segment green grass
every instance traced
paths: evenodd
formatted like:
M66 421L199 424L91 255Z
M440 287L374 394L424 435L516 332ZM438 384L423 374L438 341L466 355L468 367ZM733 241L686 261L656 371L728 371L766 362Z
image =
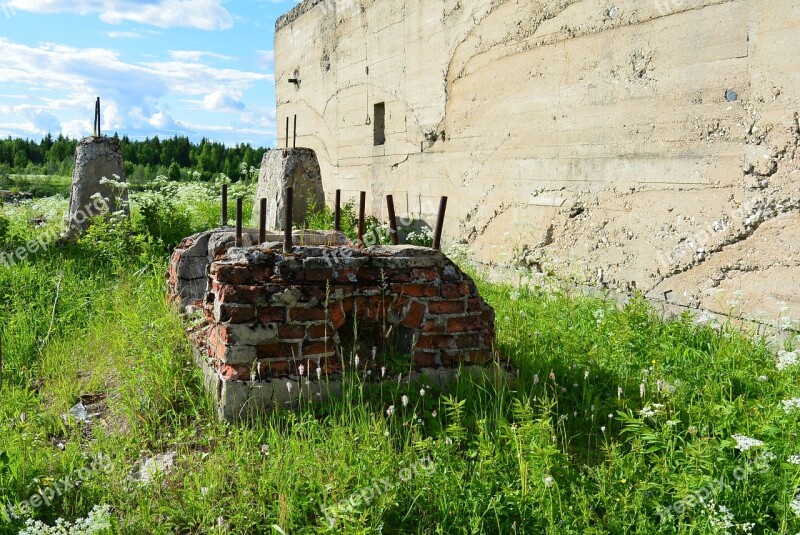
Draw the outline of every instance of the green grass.
M667 534L745 533L744 523L754 523L753 533L791 535L800 532L800 520L790 505L800 490L800 466L786 461L800 452L800 412L784 412L780 401L800 397L799 367L777 370L772 348L727 326L720 331L693 325L689 316L665 323L641 298L624 306L551 288L521 288L478 281L481 293L497 311L498 349L516 365L518 376L513 386L475 381L464 374L447 394L424 384L400 385L394 380L364 399L355 374L342 399L323 405L306 402L297 412L281 411L257 421L231 425L216 422L180 318L165 302L166 242L162 231L134 225L137 238L118 234L135 253L109 240L50 249L14 266L0 266L0 319L3 361L0 412L0 505L18 503L105 456L111 465L25 517L47 522L84 517L98 504L110 505L114 533L390 533ZM128 476L142 457L176 451L175 466L149 486L131 481ZM189 230L211 227L220 216L210 193L190 206L173 207ZM90 426L62 416L85 395L104 400ZM711 488L715 508L696 503L663 515L666 507ZM24 234L28 212L7 206L3 209L17 237ZM761 439L766 445L746 451L735 450L734 433ZM0 512L0 533L18 533L25 519L7 522ZM727 506L737 526L725 527L718 505ZM355 493L364 496L354 507L339 507ZM656 414L641 415L646 406Z

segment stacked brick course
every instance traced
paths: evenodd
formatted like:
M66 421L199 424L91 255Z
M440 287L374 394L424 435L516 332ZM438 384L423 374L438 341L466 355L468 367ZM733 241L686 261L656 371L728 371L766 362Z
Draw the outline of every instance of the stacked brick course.
M250 380L254 373L260 380L296 373L299 364L312 371L318 367L328 373L340 372L342 359L338 347L339 331L350 317L361 323L381 323L411 330L416 340L413 349L413 363L416 368L453 367L462 363L485 364L491 359L494 339L494 312L479 295L473 281L440 252L418 246L375 247L362 251L349 247L295 247L293 254L286 255L276 246L232 250L222 259L211 264L205 308L211 324L208 335L208 353L222 376L229 380Z

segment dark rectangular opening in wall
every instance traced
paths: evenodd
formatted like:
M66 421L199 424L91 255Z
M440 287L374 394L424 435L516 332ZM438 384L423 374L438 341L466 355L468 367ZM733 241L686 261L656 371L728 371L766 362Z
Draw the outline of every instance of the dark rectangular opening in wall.
M377 146L384 145L386 140L385 133L385 103L376 103L374 106L374 145Z

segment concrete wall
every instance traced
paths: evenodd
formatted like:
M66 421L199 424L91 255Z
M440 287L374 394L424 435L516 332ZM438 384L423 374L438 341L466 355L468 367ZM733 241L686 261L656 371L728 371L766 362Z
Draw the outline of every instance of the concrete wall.
M586 283L641 290L656 299L772 321L800 316L800 126L800 3L793 0L491 0L306 0L277 22L275 51L278 120L298 114L298 144L317 151L327 196L340 187L351 200L361 189L368 191L372 212L385 218L384 195L394 194L399 213L421 214L432 226L439 195L450 195L444 242L467 244L481 262L518 263ZM386 144L373 146L373 105L384 102L386 111Z

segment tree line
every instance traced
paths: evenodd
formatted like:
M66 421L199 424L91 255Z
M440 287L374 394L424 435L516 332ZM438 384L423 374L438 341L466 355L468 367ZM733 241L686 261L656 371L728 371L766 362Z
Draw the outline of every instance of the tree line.
M114 137L120 139L128 179L132 182L145 181L164 174L173 180L187 179L197 172L202 180L209 180L222 173L235 181L246 178L251 167L258 168L266 148L255 148L248 144L241 144L231 147L204 138L198 143L194 143L184 136L161 139L157 136L140 140L132 140L126 136L120 138L115 132ZM19 138L0 139L0 174L34 174L68 176L72 174L76 149L78 141L61 135L57 137L48 134L39 141Z

